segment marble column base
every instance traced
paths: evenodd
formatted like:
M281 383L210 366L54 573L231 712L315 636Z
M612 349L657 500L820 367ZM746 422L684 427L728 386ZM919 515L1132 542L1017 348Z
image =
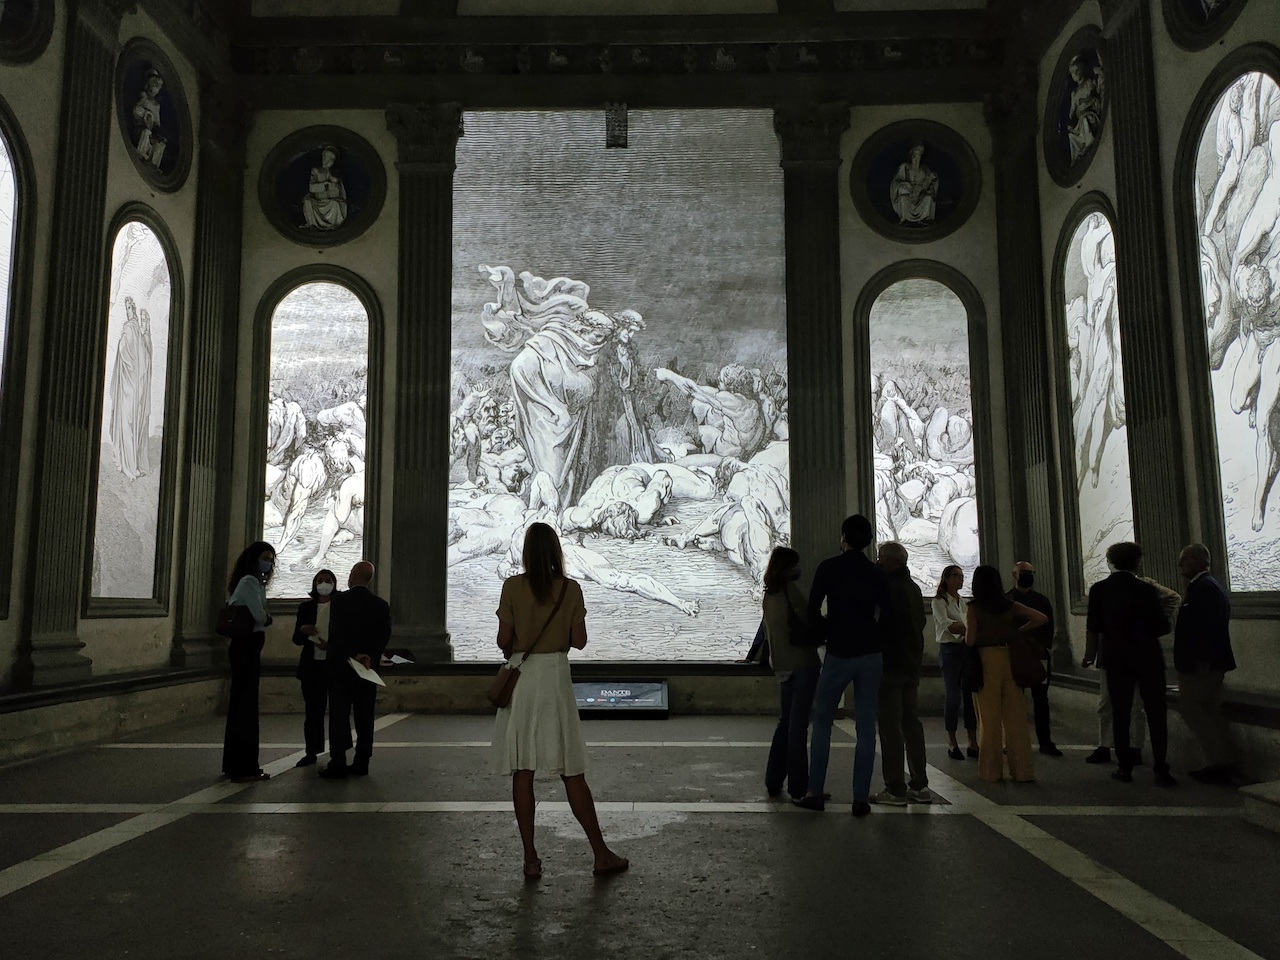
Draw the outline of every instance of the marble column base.
M49 687L90 680L93 674L92 661L81 652L85 645L75 634L43 638L35 642L17 661L14 668L14 684L20 688Z
M389 650L407 650L410 658L417 664L433 663L448 663L453 661L453 651L449 632L432 633L425 631L415 631L410 628L402 628L404 632L394 631L388 647Z
M170 666L177 668L196 669L225 666L227 662L226 655L227 638L212 634L200 636L191 636L176 638L170 652Z

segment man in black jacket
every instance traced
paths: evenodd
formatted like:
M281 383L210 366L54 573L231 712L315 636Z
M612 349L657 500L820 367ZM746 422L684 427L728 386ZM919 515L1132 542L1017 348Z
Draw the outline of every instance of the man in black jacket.
M369 585L375 573L372 563L361 561L351 569L348 581L349 590L333 596L329 644L326 658L330 687L330 724L329 729L330 763L319 774L326 779L343 779L349 774L359 776L367 775L373 747L374 717L377 687L373 682L360 678L347 660L353 659L370 669L376 669L390 640L391 625L389 604L371 592ZM353 712L356 731L355 757L350 767L346 762L346 751L351 745L350 722Z
M882 614L879 622L883 663L883 672L879 690L879 732L885 789L872 802L900 806L910 803L931 803L933 798L928 787L924 733L918 714L918 690L923 651L923 633L926 623L923 597L907 566L909 554L899 542L880 544L877 563L887 574L891 609ZM908 783L904 769L904 747L910 778Z
M1158 638L1169 631L1169 622L1155 588L1135 575L1143 553L1137 543L1123 542L1109 546L1106 559L1115 572L1090 587L1086 627L1094 649L1100 636L1105 656L1104 669L1113 712L1113 733L1119 767L1111 776L1123 782L1132 782L1132 755L1129 748L1129 732L1135 685L1141 694L1152 746L1156 786L1171 787L1176 785L1167 763L1167 715L1165 693L1165 662Z
M1045 626L1024 635L1045 665L1045 682L1030 688L1032 697L1036 732L1039 743L1039 753L1059 758L1064 755L1056 746L1051 735L1048 687L1052 677L1052 650L1054 635L1054 621L1052 604L1048 596L1034 589L1035 575L1034 566L1027 560L1017 562L1013 569L1014 586L1007 594L1010 599L1044 614L1048 621Z
M1188 582L1175 628L1174 657L1183 716L1197 737L1206 755L1208 766L1190 772L1190 776L1201 782L1233 786L1240 774L1222 708L1222 698L1225 673L1236 668L1229 632L1230 604L1225 589L1210 573L1210 553L1203 544L1195 543L1184 547L1179 556L1179 572Z

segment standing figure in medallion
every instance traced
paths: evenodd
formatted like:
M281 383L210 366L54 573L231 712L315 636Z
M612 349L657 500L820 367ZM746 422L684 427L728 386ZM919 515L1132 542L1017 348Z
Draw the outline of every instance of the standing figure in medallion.
M142 89L132 110L134 142L137 155L142 162L149 163L158 170L168 143L161 132L161 109L157 98L164 84L164 80L155 69L149 69L146 74Z

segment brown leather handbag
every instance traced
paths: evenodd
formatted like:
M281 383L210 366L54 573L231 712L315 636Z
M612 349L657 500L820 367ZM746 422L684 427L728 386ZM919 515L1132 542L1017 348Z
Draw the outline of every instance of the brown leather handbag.
M494 707L501 709L509 706L514 689L520 675L520 665L540 640L561 606L567 591L568 578L563 581L559 596L550 614L527 651L521 653L519 662L515 660L515 654L501 667L491 683L486 697Z
M1047 675L1043 661L1039 657L1036 649L1028 639L1020 633L1016 632L1007 640L1011 671L1016 684L1021 688L1035 687L1045 682Z

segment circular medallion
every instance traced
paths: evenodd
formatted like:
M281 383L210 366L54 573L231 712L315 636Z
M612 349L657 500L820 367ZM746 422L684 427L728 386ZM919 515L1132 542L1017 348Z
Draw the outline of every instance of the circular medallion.
M258 185L259 200L265 216L286 238L308 246L336 246L360 236L378 217L385 197L386 177L382 159L367 141L347 129L331 126L311 126L291 134L274 147L261 167Z
M136 38L125 44L118 61L116 79L117 118L131 158L142 177L155 188L165 192L174 192L184 184L191 165L192 135L188 106L178 74L172 64L156 45L145 39Z
M46 48L52 33L54 18L54 0L4 0L0 5L0 62L15 63L27 63L37 58Z
M1107 99L1104 65L1104 39L1098 27L1088 26L1074 34L1061 53L1050 84L1044 112L1043 143L1046 166L1053 179L1061 186L1072 186L1081 179L1090 164L1102 139L1107 110Z
M1229 28L1245 4L1246 0L1163 0L1163 13L1166 26L1175 42L1187 49L1196 50L1202 49L1217 41Z
M981 188L981 170L976 155L966 140L947 126L923 119L897 122L876 132L864 142L855 156L850 173L851 196L861 216L878 233L900 242L921 243L938 240L961 227L975 209Z

